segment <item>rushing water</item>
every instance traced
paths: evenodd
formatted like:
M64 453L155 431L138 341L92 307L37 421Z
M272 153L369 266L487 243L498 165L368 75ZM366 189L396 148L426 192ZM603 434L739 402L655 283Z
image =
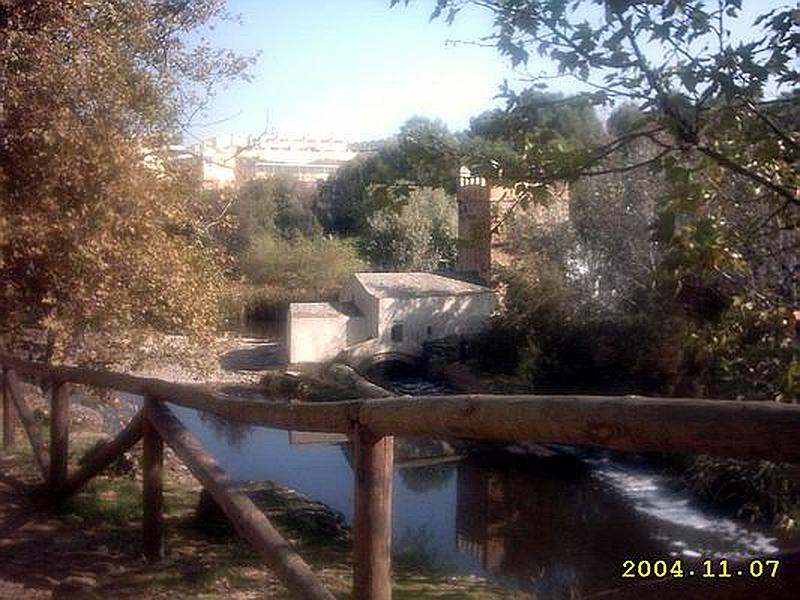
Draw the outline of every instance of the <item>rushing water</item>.
M690 560L700 557L739 559L774 555L783 544L775 534L706 512L696 506L654 467L626 465L604 454L578 460L531 459L521 456L490 459L477 457L426 467L397 469L394 478L394 562L456 574L475 574L531 593L542 600L571 598L619 586L623 560L680 557ZM270 479L289 486L342 512L350 521L353 503L351 452L347 444L290 444L287 432L265 428L234 426L188 409L175 407L176 413L235 478L250 480Z

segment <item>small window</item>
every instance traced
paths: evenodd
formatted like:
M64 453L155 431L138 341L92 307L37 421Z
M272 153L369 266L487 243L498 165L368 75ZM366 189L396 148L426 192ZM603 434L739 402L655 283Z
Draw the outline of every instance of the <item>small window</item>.
M427 326L427 336L430 337L432 336L432 326L428 325L430 326Z
M392 342L403 342L403 323L397 323L392 326L390 333L390 338Z

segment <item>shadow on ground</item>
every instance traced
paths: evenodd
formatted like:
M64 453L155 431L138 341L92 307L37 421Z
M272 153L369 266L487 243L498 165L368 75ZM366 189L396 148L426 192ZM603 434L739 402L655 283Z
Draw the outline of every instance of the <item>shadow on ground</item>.
M283 344L277 342L257 343L250 347L233 350L222 355L219 360L221 368L227 371L265 371L286 365L286 353Z

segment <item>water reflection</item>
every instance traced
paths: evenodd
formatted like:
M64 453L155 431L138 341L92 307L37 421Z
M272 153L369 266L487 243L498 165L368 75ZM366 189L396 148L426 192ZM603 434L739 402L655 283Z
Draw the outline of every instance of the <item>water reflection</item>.
M706 514L691 504L688 499L670 490L665 478L648 471L622 467L608 460L598 461L586 472L575 471L571 473L548 467L546 461L521 467L469 459L459 465L457 482L456 543L459 553L472 557L492 576L523 588L539 598L558 600L577 597L619 587L622 563L626 560L650 559L726 557L731 560L773 554L779 550L778 541L755 529L749 529L730 520Z
M237 450L241 450L244 443L252 433L253 426L228 420L211 413L203 412L198 412L197 414L201 422L211 429L216 436L222 440L228 445Z
M412 468L403 468L398 470L400 478L408 489L414 492L423 493L433 490L440 489L447 485L453 476L453 465L448 463L446 464L434 465Z
M508 579L543 598L561 599L575 597L617 581L621 563L632 556L658 556L661 547L632 516L628 507L611 491L598 486L585 474L575 472L564 474L546 467L530 466L526 469L504 468L471 459L458 467L456 538L459 552L472 556L493 576Z
M408 527L399 535L395 535L392 552L394 568L402 570L421 571L443 571L446 559L442 556L436 540L435 531L428 525L424 524L413 528Z

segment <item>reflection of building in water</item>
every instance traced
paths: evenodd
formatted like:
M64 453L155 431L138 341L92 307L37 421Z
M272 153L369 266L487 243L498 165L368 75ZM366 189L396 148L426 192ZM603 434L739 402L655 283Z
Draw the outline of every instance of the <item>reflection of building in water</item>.
M505 543L499 523L503 520L502 510L504 489L499 475L486 470L477 468L465 462L458 470L458 483L456 523L456 539L459 552L472 556L493 574L497 573L502 565L505 555Z
M625 502L612 491L601 487L577 465L565 457L519 465L519 459L514 459L516 467L501 467L469 460L460 463L458 470L456 508L456 544L459 552L476 560L492 575L515 580L536 597L560 600L613 587L618 584L619 566L634 550L642 556L664 555L663 543L653 538L651 525L646 524Z

